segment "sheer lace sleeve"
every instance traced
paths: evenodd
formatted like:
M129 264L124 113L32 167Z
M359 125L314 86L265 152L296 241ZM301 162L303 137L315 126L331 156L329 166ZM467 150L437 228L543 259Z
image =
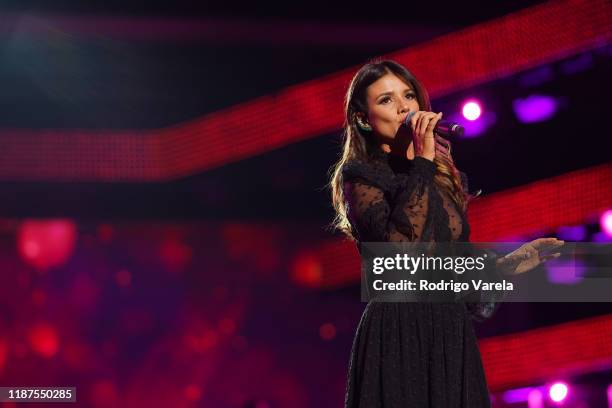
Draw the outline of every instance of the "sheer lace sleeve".
M391 242L400 241L421 241L427 220L429 204L435 170L435 164L431 161L421 157L415 157L413 170L403 178L402 185L393 201L386 197L385 185L387 181L374 171L369 173L355 168L345 170L344 175L344 193L348 206L348 216L359 241Z
M507 294L503 291L497 291L492 294L487 295L485 300L483 295L479 294L480 299L474 299L470 302L466 302L466 307L471 318L477 321L483 321L489 319L499 307L499 303ZM497 270L496 265L497 259L499 255L494 251L490 250L486 250L487 256L487 266L485 270L493 273L494 278L499 282L503 279ZM467 176L464 172L460 172L462 186L465 192L468 192L469 185ZM481 277L490 281L491 275Z
M486 292L475 293L476 297L474 300L474 295L470 296L470 301L466 301L466 307L471 318L477 321L483 321L488 319L499 309L499 305L507 293L503 290ZM482 276L474 276L473 279L482 279L488 281L488 282L495 281L501 282L503 278L496 269L497 253L491 250L486 250L487 258L485 271L488 272Z

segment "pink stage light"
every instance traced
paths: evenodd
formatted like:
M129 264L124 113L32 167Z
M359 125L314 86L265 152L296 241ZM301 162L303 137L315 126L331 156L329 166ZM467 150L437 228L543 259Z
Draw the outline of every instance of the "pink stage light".
M72 254L76 244L78 232L76 224L70 219L35 220L23 220L18 230L18 237L17 239L19 252L24 261L42 271L62 265L69 259Z
M46 358L51 358L55 356L59 349L59 336L56 328L46 323L38 323L29 329L28 334L28 340L33 351Z
M557 233L558 238L563 240L570 241L582 241L586 239L587 235L587 231L585 225L576 225L572 226L562 226L558 228Z
M551 259L545 266L548 279L551 283L562 285L573 285L582 281L586 273L587 267L583 261L572 259Z
M600 220L600 226L603 232L609 236L612 237L612 210L607 210L601 215Z
M604 243L612 242L612 235L608 235L607 233L603 232L599 232L594 234L591 236L591 242Z
M552 401L557 402L562 402L567 397L568 393L568 387L565 383L557 382L552 385L549 390L549 396Z
M539 389L534 389L528 393L528 408L544 408L544 399Z
M481 116L482 110L480 105L476 100L472 100L467 102L463 105L462 112L464 118L468 120L473 121L477 120Z
M558 103L554 97L542 95L532 95L522 99L520 98L513 101L513 107L516 117L523 123L533 123L548 120L554 116L558 109Z
M515 404L525 402L529 400L529 397L533 391L537 391L539 389L536 387L526 387L522 388L514 389L504 392L502 397L504 402L507 404Z

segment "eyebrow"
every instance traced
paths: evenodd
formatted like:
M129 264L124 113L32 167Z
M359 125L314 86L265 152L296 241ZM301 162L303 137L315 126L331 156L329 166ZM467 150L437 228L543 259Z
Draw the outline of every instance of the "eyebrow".
M382 96L390 95L394 92L390 91L388 91L383 93L382 93L376 97L376 99L380 98ZM410 88L406 88L404 92L414 92L414 90Z

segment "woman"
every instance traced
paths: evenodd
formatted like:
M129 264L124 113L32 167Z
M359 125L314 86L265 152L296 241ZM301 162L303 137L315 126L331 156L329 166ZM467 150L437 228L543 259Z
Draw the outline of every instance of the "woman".
M433 112L425 89L408 70L396 62L385 60L366 64L358 71L351 82L345 100L344 148L340 159L335 166L330 184L333 204L337 214L333 226L357 242L419 241L430 242L469 241L470 230L466 215L468 201L474 197L467 193L467 177L455 167L451 155L450 143L432 131L443 114ZM345 408L409 407L470 408L490 407L489 394L471 319L483 320L491 316L496 303L399 303L370 301L365 309L358 327L352 348L345 400ZM526 244L510 254L494 260L503 273L514 274L526 272L548 259L558 257L559 253L544 256L542 252L559 247L564 243L553 238L542 238ZM411 115L410 127L402 126L407 115Z

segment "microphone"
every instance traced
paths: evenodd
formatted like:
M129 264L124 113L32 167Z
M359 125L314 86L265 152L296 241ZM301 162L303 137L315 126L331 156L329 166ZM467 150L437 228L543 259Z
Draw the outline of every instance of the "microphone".
M450 137L462 137L464 134L464 127L459 124L458 123L444 120L439 120L434 129L434 132L441 136ZM411 129L411 124L410 122L416 111L413 111L408 114L405 119L403 125L410 129Z

